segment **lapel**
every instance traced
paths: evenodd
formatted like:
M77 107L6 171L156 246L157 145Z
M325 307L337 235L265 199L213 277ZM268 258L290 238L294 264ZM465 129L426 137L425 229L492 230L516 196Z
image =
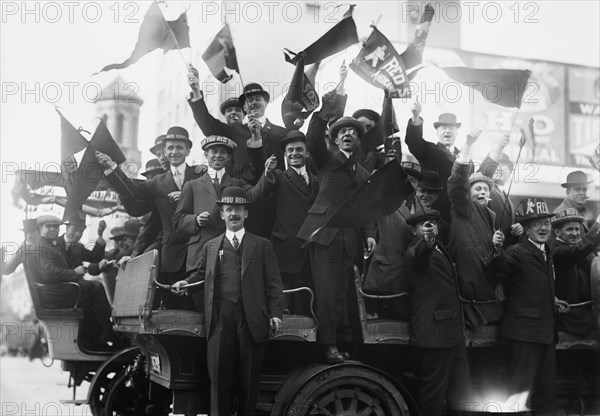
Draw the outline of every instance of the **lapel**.
M203 174L200 179L200 185L206 192L215 197L216 200L218 200L218 196L211 178L208 172L204 174ZM225 177L224 175L223 180Z
M166 189L166 194L167 194L173 191L179 191L179 190L174 180L174 178L172 174L171 169L164 174L164 182Z
M183 184L190 180L195 179L196 175L195 172L195 168L192 167L188 165L186 165L186 168L184 173L184 177Z
M293 168L289 167L284 173L289 180L291 184L303 194L306 195L310 195L309 185L306 184L304 180ZM312 179L311 182L312 185Z
M546 255L547 259L545 260L543 254L540 249L535 246L526 236L524 242L526 246L532 255L542 264L546 267L547 267L547 262L550 258L550 254L548 245L547 244L545 245L546 249Z
M456 156L459 152L457 148L455 146L454 153L450 153L450 152L447 147L442 144L438 142L436 145L439 150L443 152L447 159L454 163L456 159Z
M218 237L213 246L208 248L207 253L207 270L205 278L212 284L214 280L215 272L217 263L218 255L221 245L222 247L223 238L225 238L225 234Z
M251 234L246 230L244 237L241 243L242 253L242 260L241 279L244 280L244 275L250 263L254 261L255 263L257 260L257 254L262 254L256 252L257 246L253 239Z

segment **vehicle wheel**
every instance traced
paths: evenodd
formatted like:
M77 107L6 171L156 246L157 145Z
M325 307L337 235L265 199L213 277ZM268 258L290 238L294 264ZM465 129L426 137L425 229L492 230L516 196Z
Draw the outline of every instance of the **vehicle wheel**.
M140 351L138 347L134 347L123 351L117 356L111 358L99 368L91 382L88 398L91 411L93 416L104 416L109 414L106 411L106 402L109 390L112 384L119 374L125 370L128 365L132 364Z
M289 416L310 416L315 415L338 416L386 416L391 415L406 416L410 415L409 407L401 394L391 381L381 374L366 368L341 366L328 369L307 381L297 392L291 400L285 414Z

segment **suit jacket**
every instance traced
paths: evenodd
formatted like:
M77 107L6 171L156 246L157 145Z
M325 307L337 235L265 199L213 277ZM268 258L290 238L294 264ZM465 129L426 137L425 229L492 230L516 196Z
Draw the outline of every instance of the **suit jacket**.
M452 174L448 181L448 192L452 210L452 220L450 226L450 252L456 264L460 283L460 292L465 299L470 300L485 301L496 300L498 302L475 305L467 305L466 313L467 321L472 325L485 324L499 320L502 315L502 307L496 292L496 288L499 282L496 271L491 265L494 252L492 240L494 231L495 214L488 208L471 201L470 196L468 177L470 172L470 164L461 164L457 162L453 166Z
M268 341L269 333L269 318L274 317L282 318L282 289L283 285L272 245L268 240L250 233L246 231L240 246L242 253L241 288L241 297L248 327L255 342L260 343ZM206 325L209 338L215 329L211 326L213 307L214 290L219 254L225 234L210 240L203 246L198 269L187 279L188 283L192 283L205 279L204 289L205 297L204 301Z
M184 265L186 254L186 239L182 234L175 231L173 224L173 218L178 205L167 196L170 192L179 191L170 170L147 181L141 182L132 182L119 168L108 175L107 178L116 191L121 195L131 196L128 191L133 192L133 198L153 200L156 205L162 226L161 272L178 272ZM187 166L184 178L184 187L186 182L199 176L192 167Z
M550 248L546 245L547 258L545 261L542 251L525 238L518 243L509 247L500 255L494 259L494 265L506 273L508 277L507 284L508 302L501 328L501 334L507 338L519 341L546 344L552 344L555 339L554 303L555 295L553 266Z
M457 275L449 254L440 241L436 238L435 246L429 247L422 238L415 238L406 252L405 258L410 278L410 291L412 299L412 341L415 345L428 348L445 348L455 346L464 342L464 325L460 298L459 300Z
M246 141L252 136L247 124L238 123L240 124L229 125L213 117L209 112L203 99L192 101L191 98L188 102L191 108L195 120L205 136L214 135L219 135L227 137L236 142L237 148L234 152L232 165L228 169L229 174L236 178L240 178L245 180L251 184L255 184L259 179L264 166L255 164L253 158L248 155ZM287 131L285 128L273 124L267 120L261 131L265 151L267 155L276 154L279 169L285 169L283 153L280 144L281 139L285 137Z
M307 147L318 169L319 189L315 201L310 208L307 216L298 233L298 238L322 245L329 245L337 234L341 233L348 252L354 257L359 250L360 238L375 237L375 228L374 224L360 230L356 229L324 228L313 236L316 230L324 226L333 214L351 194L354 190L368 179L369 173L357 162L350 160L340 151L330 153L327 149L324 137L324 131L318 130L307 137Z
M587 233L583 237L577 244L571 245L557 238L552 241L552 254L555 270L556 297L571 304L592 300L591 279L591 266L594 255L599 226L596 222L591 230ZM570 309L569 314L557 316L557 328L582 337L588 336L595 327L593 310L588 307L575 307Z
M297 235L318 192L318 177L307 172L310 184L306 184L303 177L290 167L284 172L276 170L272 173L276 186L276 215L271 238L277 257L279 266L282 273L299 273L308 253L308 246L303 247L303 241L299 239Z
M49 284L40 289L31 287L32 298L33 296L46 308L53 309L72 306L77 295L77 290L71 286L65 286L51 285L54 283L75 282L79 282L81 278L68 263L60 247L56 246L48 239L41 237L38 241L33 244L26 252L24 263L24 268L27 280L30 285L36 283Z
M450 223L450 204L447 192L447 181L451 173L453 164L459 152L457 148L452 155L445 146L439 143L435 144L427 141L423 138L423 123L417 126L415 126L410 119L407 126L405 141L412 155L416 157L420 164L422 170L429 170L437 172L443 185L444 189L439 192L438 199L433 207L440 211L441 217Z
M100 244L96 241L92 250L87 250L82 243L78 242L70 245L68 249L66 247L66 243L65 236L63 235L56 240L56 246L61 249L69 267L73 269L81 265L83 261L93 263L98 262L103 258L105 250L106 244Z
M206 173L199 178L185 183L182 191L182 195L173 218L173 222L176 230L187 238L187 261L186 268L187 272L198 269L201 256L201 249L207 241L225 232L225 224L220 215L220 208L215 202L219 199L210 175ZM256 187L249 185L245 180L232 178L226 172L219 183L220 193L226 188L232 186L241 187L246 192L246 196L250 201L254 201L267 194L269 183L262 177ZM206 211L210 212L209 223L203 227L198 226L196 218L199 214Z
M490 190L490 201L488 202L488 206L495 214L495 229L501 229L505 236L504 248L517 242L519 237L511 236L511 225L515 223L514 208L512 203L503 190L499 188L497 184L495 184ZM482 174L489 178L494 179L495 174L499 164L487 156L486 156L479 170Z

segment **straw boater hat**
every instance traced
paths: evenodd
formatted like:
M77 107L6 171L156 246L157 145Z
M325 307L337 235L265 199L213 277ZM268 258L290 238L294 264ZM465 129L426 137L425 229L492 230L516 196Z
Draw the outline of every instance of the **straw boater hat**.
M527 198L520 200L515 211L515 217L517 221L523 225L525 225L533 220L546 218L550 218L553 214L549 210L546 201L542 198Z
M575 222L583 223L586 219L574 208L567 208L560 211L551 217L551 223L553 227L557 227L561 225L566 222L577 221Z

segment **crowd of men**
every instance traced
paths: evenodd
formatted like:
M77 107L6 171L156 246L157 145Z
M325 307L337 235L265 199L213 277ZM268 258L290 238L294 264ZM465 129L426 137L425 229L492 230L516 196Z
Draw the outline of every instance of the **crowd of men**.
M338 332L343 324L349 327L357 343L361 339L356 300L352 298L355 265L364 273L364 291L375 295L408 294L397 299L367 302L368 315L412 322L412 341L421 351L419 405L424 415L459 409L469 395L469 368L463 330L499 324L502 336L510 341L511 386L515 393L531 392L527 405L538 412L551 413L554 408L554 342L557 328L583 338L592 335L596 322L591 304L591 263L597 257L600 217L590 221L585 210L589 180L581 170L568 174L565 201L552 213L542 198L524 198L515 209L505 191L514 165L504 152L509 136L500 138L476 170L470 154L482 131L469 131L463 149L454 147L461 124L453 113L442 113L434 124L438 138L437 144L424 139L420 103L416 100L406 129L405 144L417 161L403 158L399 140L387 139L377 125L384 119L373 109L359 109L352 117L344 116L343 68L339 88L323 96L323 107L312 115L306 135L299 130L305 120L295 118L286 128L273 124L264 116L271 97L258 83L247 84L241 97L224 101L219 108L225 122L210 114L200 90L197 71L191 66L187 77L191 92L188 102L205 139L200 142L207 165L190 166L185 162L193 145L185 128L173 126L150 149L157 159L147 163L146 181L132 181L107 154L96 152L97 159L130 215L142 218L139 224L128 224L113 232L117 247L105 254L101 226L95 247L88 251L78 242L86 222L76 218L68 221L65 235L58 237L58 218L38 217L39 238L27 237L22 250L31 251L31 241L39 241L50 254L40 263L23 256L29 281L42 283L77 282L82 286L79 304L93 315L102 329L101 344L113 339L109 324L109 298L98 284L83 279L82 261L91 262L86 271L94 275L115 267L118 261L156 248L160 250L160 282L172 285L172 293L162 293L155 306L202 311L206 320L212 415L232 414L233 379L241 379L237 414L253 414L264 349L270 331L279 329L284 313L308 314L306 303L292 296L283 300L282 290L306 286L314 289L316 297L317 337L325 362L339 364L350 357L338 348ZM401 185L408 197L395 212L362 227L333 228L326 225L334 213L383 163L401 163ZM48 308L74 302L64 289L44 287ZM194 290L185 286L205 279L204 290Z

